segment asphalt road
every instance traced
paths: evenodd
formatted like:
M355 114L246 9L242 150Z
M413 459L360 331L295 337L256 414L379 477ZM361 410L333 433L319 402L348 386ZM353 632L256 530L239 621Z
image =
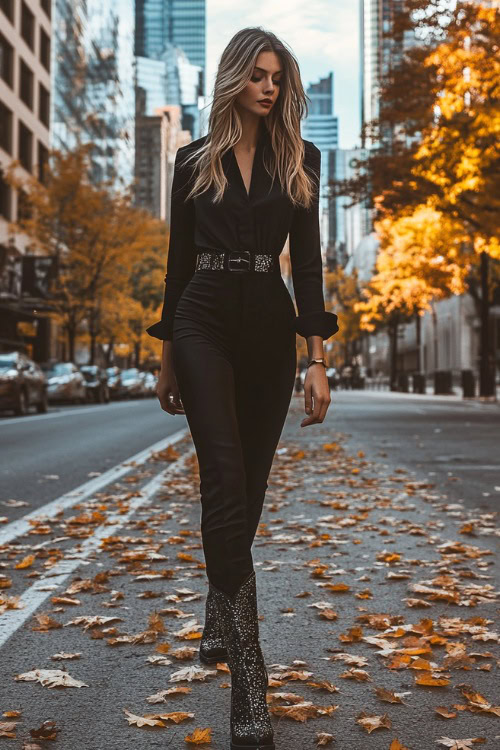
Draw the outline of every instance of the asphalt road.
M494 618L499 606L493 599L470 607L429 600L430 608L411 610L403 603L410 585L441 575L444 581L461 571L458 587L464 600L463 585L493 585L495 541L489 519L478 522L476 510L495 509L500 492L498 445L500 414L498 406L384 393L337 392L323 424L301 429L302 396L294 396L273 470L263 520L271 534L258 537L254 546L263 649L270 672L279 672L278 664L311 671L313 680L330 680L340 692L328 693L301 680L289 681L268 691L294 693L321 706L339 705L333 714L299 722L273 716L277 750L302 750L317 746L319 731L333 734L335 750L387 750L395 737L411 750L431 750L439 737L486 737L485 748L495 748L499 733L495 716L463 711L449 721L435 715L435 707L464 703L459 686L467 682L496 704L498 677L498 637L486 635L475 642L462 631L448 637L449 642L486 655L470 670L452 669L449 687L415 687L416 670L388 670L375 649L351 632L362 612L402 616L404 623L437 622L439 617ZM198 666L198 660L172 658L169 666L148 663L158 643L168 642L172 649L200 644L175 634L193 618L202 625L206 584L200 535L197 475L192 471L192 444L186 438L177 443L179 462L146 461L139 472L134 469L87 501L74 503L49 521L19 535L0 550L0 597L21 597L22 609L9 609L0 615L0 710L21 712L15 739L0 741L19 750L43 721L54 720L60 732L56 742L40 744L67 750L148 750L152 748L188 748L184 738L195 727L212 727L214 750L228 750L230 675L222 670L203 681L173 682L170 675L181 668ZM77 407L0 423L2 482L0 501L27 500L29 508L0 505L1 535L16 520L89 480L89 473L102 472L187 426L185 418L166 415L154 399L91 407ZM63 669L89 687L53 689L14 678L33 669ZM195 718L163 728L144 729L126 724L124 709L138 715L159 712L192 711ZM158 610L166 627L153 643L110 645L110 637L143 633ZM339 651L366 658L370 682L341 678L350 665L329 659ZM355 722L361 710L378 715L389 714L393 727L368 734ZM81 615L117 616L121 620L94 629L65 624ZM176 685L192 687L192 693L151 705L145 697ZM71 595L81 603L51 602L82 579L94 580L94 588ZM406 693L403 706L382 702L372 693L375 686ZM327 580L347 582L353 591L340 596L320 587L324 567ZM311 604L320 600L336 611L337 618L323 620ZM33 615L49 614L59 626L40 632ZM465 554L439 555L438 546L450 542L465 546ZM137 572L174 571L171 578L136 579ZM428 658L441 664L446 655L439 643ZM52 657L58 653L81 653L75 661L54 661ZM140 550L157 551L166 559L142 559ZM402 558L394 563L379 560L384 549ZM421 481L425 489L407 490L407 483ZM382 631L365 626L364 635L379 636ZM464 536L459 529L470 520L474 528ZM26 566L15 567L31 554L36 558ZM389 573L402 573L401 580L388 578Z
M461 500L470 507L498 510L500 498L500 404L450 398L374 391L332 391L332 402L330 406L330 423L348 436L350 445L363 449L368 455L393 468L400 467L415 471L421 479L433 482L439 490L448 494L451 500Z

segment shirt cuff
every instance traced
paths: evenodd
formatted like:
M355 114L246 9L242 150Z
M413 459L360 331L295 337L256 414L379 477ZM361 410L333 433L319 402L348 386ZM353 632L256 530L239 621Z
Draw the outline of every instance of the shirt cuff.
M333 335L338 332L339 328L337 322L338 319L336 314L322 310L308 313L296 316L295 329L298 334L306 338L312 335L320 335L324 340L329 338Z
M166 321L161 320L146 328L146 332L151 336L156 338L160 340L172 340L173 334L171 329L169 325Z

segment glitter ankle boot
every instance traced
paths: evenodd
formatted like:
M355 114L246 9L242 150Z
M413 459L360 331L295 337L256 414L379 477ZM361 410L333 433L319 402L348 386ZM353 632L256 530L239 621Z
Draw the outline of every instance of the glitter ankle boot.
M225 646L222 628L218 616L216 599L212 585L209 582L206 600L205 615L205 622L199 652L199 657L202 662L209 664L227 660L227 650Z
M227 662L231 673L231 750L275 750L272 727L266 700L266 694L268 683L268 675L260 645L258 621L255 571L252 572L233 596L213 587L228 654Z

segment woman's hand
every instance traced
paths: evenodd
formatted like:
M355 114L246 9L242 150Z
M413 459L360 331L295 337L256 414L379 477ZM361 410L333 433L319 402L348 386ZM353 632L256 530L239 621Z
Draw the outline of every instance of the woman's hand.
M329 406L331 402L330 389L325 368L322 364L312 364L307 370L304 384L305 406L305 412L310 415L301 422L301 427L316 423L321 423L324 419Z
M173 415L180 414L185 414L181 399L179 390L172 366L167 369L163 366L160 372L156 389L156 394L160 402L161 408L165 411Z

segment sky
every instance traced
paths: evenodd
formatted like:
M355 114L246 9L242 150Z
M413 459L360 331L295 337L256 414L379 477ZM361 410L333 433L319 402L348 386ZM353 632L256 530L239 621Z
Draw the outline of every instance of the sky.
M334 111L339 120L339 148L352 148L359 144L360 117L359 92L359 0L235 0L207 0L207 93L210 98L220 55L231 38L239 29L249 26L260 26L273 32L292 49L299 63L304 88L334 71Z

